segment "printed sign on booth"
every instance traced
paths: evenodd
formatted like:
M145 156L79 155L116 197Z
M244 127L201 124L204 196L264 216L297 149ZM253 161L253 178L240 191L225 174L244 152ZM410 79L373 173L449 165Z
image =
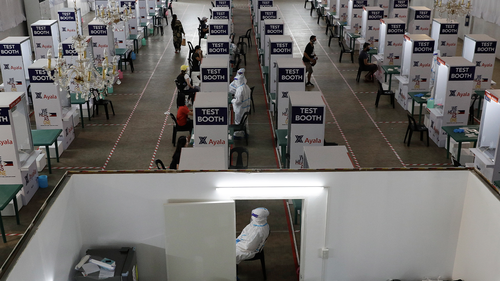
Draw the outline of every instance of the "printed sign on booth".
M227 68L202 68L202 79L203 83L218 82L227 82L228 80L228 72Z
M228 114L227 112L227 108L221 107L215 107L213 108L195 108L196 118L196 125L226 125L228 124L227 119Z

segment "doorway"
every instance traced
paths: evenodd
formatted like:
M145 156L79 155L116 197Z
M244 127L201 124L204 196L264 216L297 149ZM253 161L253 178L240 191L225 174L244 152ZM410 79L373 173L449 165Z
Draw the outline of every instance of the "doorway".
M252 210L258 207L264 207L268 209L270 213L268 220L270 228L270 234L264 248L265 250L265 263L267 275L267 280L288 280L298 280L297 270L298 266L300 244L301 240L301 222L299 217L295 225L295 206L291 200L283 199L276 199L274 200L235 200L236 224L236 237L240 234L243 229L250 221ZM253 261L242 261L238 267L238 276L240 281L255 280L264 280L261 264L259 260ZM303 200L297 199L295 202Z

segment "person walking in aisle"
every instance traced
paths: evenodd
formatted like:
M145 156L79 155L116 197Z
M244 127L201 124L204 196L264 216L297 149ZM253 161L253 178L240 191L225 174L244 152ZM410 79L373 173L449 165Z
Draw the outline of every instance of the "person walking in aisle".
M182 36L185 35L181 21L177 19L177 15L173 13L172 17L171 26L173 33L173 42L175 49L175 53L177 53L181 51Z
M313 73L313 67L316 63L317 61L317 57L314 52L314 45L316 42L316 37L317 36L313 35L310 37L310 41L305 48L303 57L302 59L304 64L306 68L306 72L308 73L306 86L314 86L310 81L312 73Z

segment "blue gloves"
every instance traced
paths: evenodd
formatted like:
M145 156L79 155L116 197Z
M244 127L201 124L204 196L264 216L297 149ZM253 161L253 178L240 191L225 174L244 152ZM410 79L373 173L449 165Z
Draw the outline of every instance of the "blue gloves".
M453 132L456 133L464 133L464 129L454 129Z

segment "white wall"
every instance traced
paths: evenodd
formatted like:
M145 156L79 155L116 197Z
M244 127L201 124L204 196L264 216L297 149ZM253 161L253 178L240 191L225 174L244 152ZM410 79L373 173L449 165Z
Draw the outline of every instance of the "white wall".
M468 180L463 213L453 273L453 279L460 278L464 280L498 280L500 273L500 220L497 218L500 213L500 203L475 175L471 175Z
M325 280L337 281L382 280L393 278L404 280L421 280L427 277L436 280L438 276L451 277L465 191L468 174L461 171L451 172L431 171L393 172L366 172L363 176L344 178L341 185L336 185L329 188L327 245L331 253L326 265L327 271Z
M141 280L165 280L165 242L164 203L171 199L230 200L214 188L244 183L248 186L327 186L323 192L306 197L303 212L304 219L301 248L301 273L304 280L348 281L353 280L386 280L391 277L417 281L423 278L452 277L467 280L496 280L491 276L500 276L494 266L485 278L479 271L500 263L500 255L497 250L500 243L500 224L494 223L492 228L486 228L498 215L499 201L483 191L487 188L473 181L468 181L469 171L439 171L307 172L239 173L235 172L140 174L89 174L73 175L32 239L6 280L38 280L42 271L47 281L67 280L80 256L88 247L111 246L136 246ZM467 197L473 187L481 196L475 199L474 209L467 202L465 212L475 212L462 218L462 210L467 183ZM489 212L480 228L472 218L477 216L477 212ZM330 257L326 260L319 258L319 250L323 247L330 247ZM478 241L479 249L467 246L476 239L485 239L484 244ZM33 270L26 270L27 264L36 266ZM458 234L461 222L463 234Z

